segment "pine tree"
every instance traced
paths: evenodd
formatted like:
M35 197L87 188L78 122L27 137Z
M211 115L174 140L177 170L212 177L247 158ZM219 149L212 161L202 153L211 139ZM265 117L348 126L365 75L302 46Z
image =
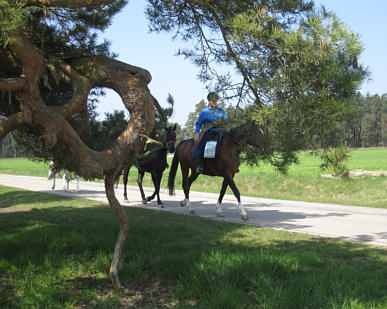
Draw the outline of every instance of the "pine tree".
M348 107L345 101L354 95L368 73L358 62L359 56L363 48L358 35L352 32L332 13L314 8L312 1L220 0L213 1L207 0L150 0L147 11L152 31L168 31L176 38L191 42L193 47L179 50L178 54L190 60L198 66L200 79L207 83L208 88L217 89L223 98L238 107L254 106L254 111L249 114L259 125L267 129L268 146L264 154L260 148L255 156L267 159L285 171L288 165L296 160L296 150L321 146L330 135L338 123L347 117Z

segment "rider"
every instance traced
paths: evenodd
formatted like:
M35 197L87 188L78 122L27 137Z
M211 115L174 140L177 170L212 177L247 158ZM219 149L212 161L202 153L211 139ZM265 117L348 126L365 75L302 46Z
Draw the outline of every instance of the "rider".
M208 101L208 107L202 110L196 123L196 128L194 137L194 141L196 145L193 155L194 159L196 156L197 164L197 173L203 173L203 163L204 147L207 141L212 138L213 134L218 132L221 129L214 122L219 119L228 120L228 118L225 112L222 108L217 106L218 94L214 92L210 92L207 97Z

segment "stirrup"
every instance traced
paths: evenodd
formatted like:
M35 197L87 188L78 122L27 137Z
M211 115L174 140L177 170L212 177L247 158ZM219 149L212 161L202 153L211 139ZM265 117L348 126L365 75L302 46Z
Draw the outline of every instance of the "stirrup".
M198 165L196 169L196 172L199 174L203 174L203 167L200 165Z

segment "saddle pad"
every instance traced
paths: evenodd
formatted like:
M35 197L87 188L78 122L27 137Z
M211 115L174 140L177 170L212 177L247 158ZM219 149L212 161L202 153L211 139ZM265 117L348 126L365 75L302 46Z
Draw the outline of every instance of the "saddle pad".
M216 151L217 141L207 141L205 146L204 153L204 158L215 158L216 154Z

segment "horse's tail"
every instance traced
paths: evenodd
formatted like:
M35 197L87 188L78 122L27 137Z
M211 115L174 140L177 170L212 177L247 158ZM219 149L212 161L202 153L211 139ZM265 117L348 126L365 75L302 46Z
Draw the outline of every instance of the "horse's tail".
M178 168L179 160L179 146L182 144L180 143L175 150L174 156L172 161L172 165L170 169L168 180L169 195L175 195L174 184L174 182L176 174Z

